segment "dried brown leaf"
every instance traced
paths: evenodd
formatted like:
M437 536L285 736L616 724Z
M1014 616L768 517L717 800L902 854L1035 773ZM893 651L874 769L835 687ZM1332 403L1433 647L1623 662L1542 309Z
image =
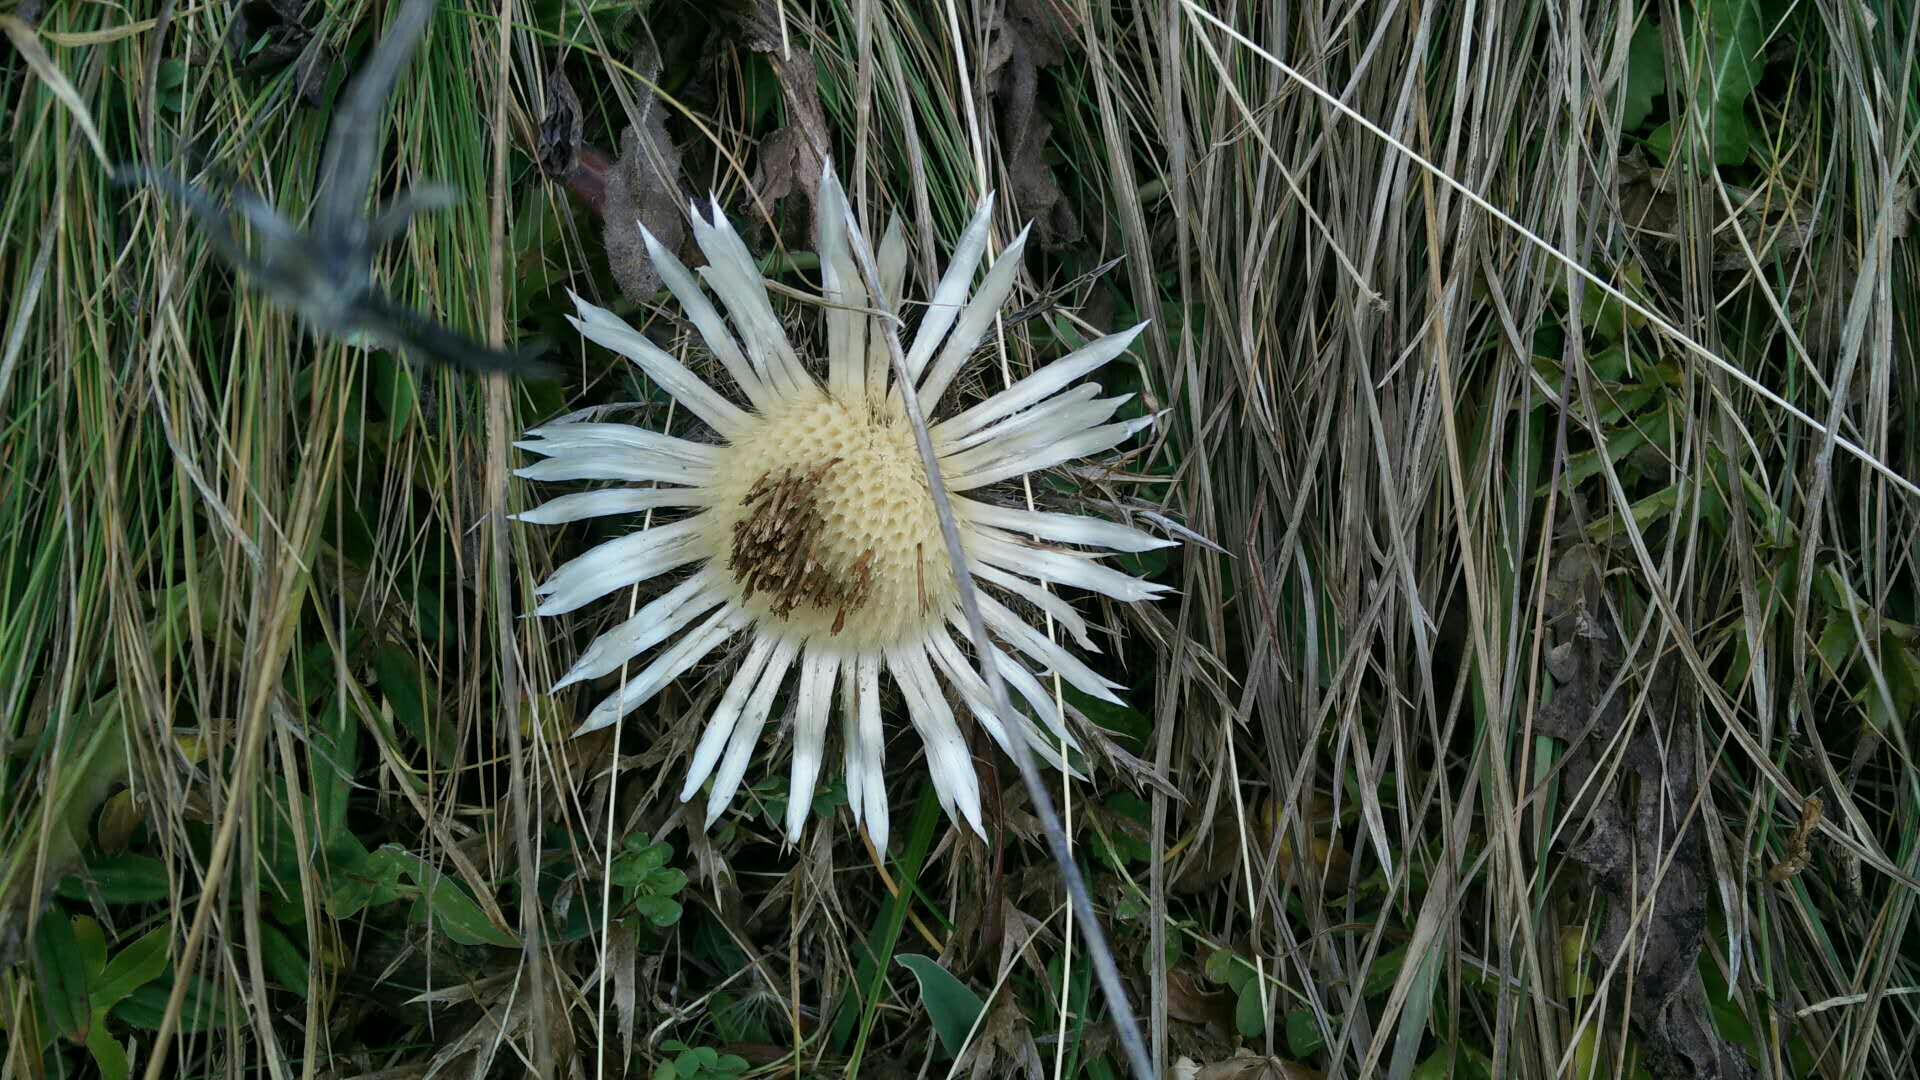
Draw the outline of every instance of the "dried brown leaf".
M964 1072L975 1080L991 1078L1023 1076L1031 1080L1040 1080L1046 1073L1032 1034L1031 1023L1009 996L1002 994L996 996L978 1030L956 1063L955 1070Z
M1010 176L1014 205L1034 220L1034 241L1044 247L1062 247L1081 238L1080 224L1043 155L1052 129L1038 107L1040 69L1063 61L1074 29L1050 0L1010 0L991 27L983 65L999 118L1001 155Z
M1168 971L1168 1014L1171 1018L1188 1024L1213 1025L1229 1032L1234 1031L1236 998L1231 990L1213 984L1189 965Z
M798 190L806 194L810 208L816 205L823 160L832 144L818 85L817 67L810 52L781 31L780 13L774 3L762 1L740 20L747 46L765 55L781 87L790 122L762 143L754 183L762 201L770 205Z
M1560 686L1538 717L1539 731L1569 743L1561 790L1584 793L1568 810L1580 826L1566 853L1586 867L1594 887L1606 900L1606 914L1590 944L1597 970L1606 970L1629 949L1633 960L1619 968L1632 978L1629 1010L1650 1071L1657 1077L1746 1078L1755 1074L1743 1051L1723 1039L1710 1022L1697 964L1707 925L1709 870L1696 802L1694 727L1688 695L1678 691L1679 669L1668 662L1655 667L1643 712L1629 714L1632 687L1620 678L1625 665L1603 584L1604 556L1589 544L1565 550L1548 584L1548 616L1560 641L1547 656L1547 668Z
M249 76L275 71L289 63L296 64L295 88L302 103L317 108L331 68L332 55L322 41L316 40L304 17L305 0L248 0L235 6L225 34L226 47L238 71Z
M640 227L645 226L666 250L677 252L685 242L686 232L680 181L683 168L680 154L665 128L666 106L650 93L643 98L638 119L622 133L619 158L608 175L605 186L603 239L610 267L624 297L635 303L646 303L661 289L662 281L647 254ZM651 80L657 78L662 63L653 45L644 43L637 49L632 65Z

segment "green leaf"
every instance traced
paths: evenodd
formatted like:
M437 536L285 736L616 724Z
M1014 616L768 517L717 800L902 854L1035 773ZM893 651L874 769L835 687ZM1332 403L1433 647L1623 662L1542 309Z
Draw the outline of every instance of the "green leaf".
M1735 165L1747 160L1753 135L1744 107L1764 72L1765 25L1758 0L1699 0L1688 37L1688 55L1699 67L1702 83L1693 89L1690 106L1697 118L1680 121L1689 124L1707 121L1709 109L1714 131L1713 160L1719 165ZM1668 159L1674 150L1675 124L1671 121L1655 131L1648 141L1660 156ZM1682 110L1675 108L1677 120Z
M1623 105L1622 132L1631 132L1640 128L1652 111L1655 98L1666 91L1665 59L1659 26L1644 18L1636 29L1629 46L1628 62Z
M225 1022L225 1012L221 997L214 986L202 977L193 976L183 999L178 1028L182 1034L199 1033ZM164 1016L171 988L165 980L137 988L112 1010L113 1016L133 1027L144 1030L158 1030Z
M188 75L188 68L184 60L172 59L161 63L156 74L156 100L163 110L179 113L183 107L184 89Z
M675 924L681 919L682 909L678 902L663 896L640 896L633 903L635 912L654 926L664 928Z
M494 925L457 880L442 874L424 861L414 858L408 869L422 890L422 895L416 903L412 918L423 923L430 907L434 924L456 943L471 945L489 945L512 948L520 945L517 936Z
M1294 1010L1287 1013L1285 1020L1287 1043L1292 1056L1304 1059L1318 1053L1324 1046L1324 1038L1312 1012L1305 1010Z
M984 1008L982 1001L968 988L932 959L920 954L901 954L894 959L913 973L919 984L922 998L947 1058L958 1054L963 1047L970 1031Z
M418 394L410 367L390 352L382 351L370 355L368 371L370 387L389 419L388 431L390 440L397 440L409 426L417 410Z
M95 1010L110 1010L137 989L160 977L167 968L170 938L169 929L163 924L122 948L106 965L92 989L91 1004Z
M309 728L308 758L313 776L313 796L319 833L323 838L347 834L346 817L353 779L358 770L358 725L341 706L338 699L330 700Z
M1210 981L1217 983L1228 983L1235 966L1235 956L1230 949L1217 949L1210 953L1203 966L1203 972Z
M1087 717L1116 736L1123 745L1136 752L1143 752L1152 731L1152 721L1150 717L1123 704L1118 704L1094 698L1071 687L1063 687L1063 695L1066 702L1078 709Z
M86 916L74 916L72 922L73 934L78 947L83 969L90 985L97 982L107 962L107 946L103 931L95 920Z
M86 1046L104 1080L128 1080L131 1071L129 1059L125 1049L109 1034L106 1024L98 1022L98 1015L86 1040Z
M36 984L48 1022L55 1032L78 1044L86 1040L93 1019L84 951L76 937L74 922L57 909L52 909L39 923L34 940Z
M1593 449L1569 455L1561 481L1570 488L1600 473L1603 467L1602 449ZM1640 428L1626 428L1609 434L1604 451L1604 460L1611 462L1617 467L1626 456L1647 443L1646 437ZM1547 495L1549 485L1542 484L1535 490L1536 499Z
M1616 297L1596 287L1582 289L1581 321L1600 342L1619 342L1629 329L1636 329L1644 325L1645 317L1629 308ZM1587 362L1593 373L1603 381L1622 382L1627 370L1627 356L1614 345L1590 355ZM1645 274L1638 262L1628 261L1611 282L1615 288L1630 297L1642 300L1645 296Z
M1742 105L1759 83L1764 67L1764 59L1760 56L1766 42L1759 0L1700 0L1711 37L1711 99L1719 106Z
M1247 980L1238 993L1235 1012L1236 1026L1242 1037L1255 1038L1264 1034L1266 1026L1264 982L1257 978Z
M369 854L348 834L337 844L329 844L332 874L328 910L335 918L347 918L364 908L383 905L400 898L400 879L408 874L415 860L406 851L388 846Z
M454 757L456 734L450 725L437 722L436 710L432 707L426 682L413 655L400 647L389 645L381 647L376 656L377 684L393 713L396 723L415 738L422 746L430 748L445 761Z
M277 927L263 922L260 927L261 937L262 963L266 973L284 988L305 999L310 992L308 959L287 934Z
M651 842L644 833L637 832L627 837L624 846L627 856L640 870L649 871L665 866L669 860L672 853L671 845L663 842Z
M156 902L168 898L170 890L165 863L159 859L142 855L128 854L101 858L88 864L85 871L104 902L111 904L126 904ZM77 874L63 879L57 890L62 897L74 900L85 900L88 896L85 884Z
M1828 616L1825 626L1816 646L1816 650L1829 677L1838 680L1853 653L1857 638L1852 621L1845 613L1835 612Z
M1684 479L1637 501L1629 508L1636 528L1643 533L1672 512L1679 504L1685 493ZM1587 537L1597 541L1616 535L1624 535L1626 530L1623 518L1617 512L1595 520L1588 528Z
M1151 857L1151 847L1143 837L1150 818L1150 805L1133 794L1122 792L1109 797L1102 804L1108 816L1094 843L1096 854L1116 870L1131 862L1143 862ZM1137 833L1126 828L1126 822L1131 822L1141 828Z
M1361 997L1371 998L1387 992L1393 987L1407 958L1407 946L1401 946L1376 957L1363 984Z

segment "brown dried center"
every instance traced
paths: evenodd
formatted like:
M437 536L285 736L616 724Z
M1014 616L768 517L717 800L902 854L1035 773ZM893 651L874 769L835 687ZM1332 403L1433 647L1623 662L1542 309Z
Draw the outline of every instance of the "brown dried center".
M836 635L843 629L848 612L860 610L872 586L873 549L868 547L844 572L835 567L821 545L827 525L818 499L821 482L840 459L835 457L804 472L791 468L763 473L740 502L745 515L735 523L728 567L742 587L745 600L763 592L770 597L772 614L785 620L799 605L836 613L830 633Z

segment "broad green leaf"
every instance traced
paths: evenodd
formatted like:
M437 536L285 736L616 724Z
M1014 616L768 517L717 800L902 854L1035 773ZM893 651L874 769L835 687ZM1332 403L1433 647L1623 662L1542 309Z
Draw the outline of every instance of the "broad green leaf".
M122 948L106 965L92 989L91 1004L97 1010L111 1009L135 990L160 977L166 969L169 957L170 931L163 924Z
M97 1015L86 1040L86 1046L104 1080L128 1080L130 1073L130 1063L126 1050L110 1034L105 1023L100 1021L105 1017L103 1011Z
M1563 475L1563 482L1569 486L1576 485L1601 472L1603 464L1602 451L1598 448L1569 455ZM1626 456L1646 444L1647 438L1640 428L1626 428L1609 434L1605 449L1605 460L1618 465ZM1535 492L1536 499L1547 495L1549 485L1540 485Z
M1595 987L1586 961L1586 932L1583 926L1563 926L1560 932L1561 993L1563 997L1579 1000L1593 993Z
M1643 18L1630 41L1623 107L1622 132L1636 131L1651 114L1655 98L1666 91L1665 59L1659 26Z
M1590 286L1582 290L1581 321L1597 340L1612 343L1620 341L1629 329L1637 329L1645 324L1645 317L1628 307L1617 298L1599 288ZM1605 381L1622 381L1627 367L1627 355L1613 347L1590 354L1588 361L1596 376ZM1644 273L1638 261L1628 261L1612 282L1613 286L1630 297L1641 299L1645 298Z
M982 1001L967 987L932 959L920 954L902 954L895 958L898 963L913 973L919 984L922 998L946 1056L950 1058L958 1054L984 1007Z
M370 355L368 370L370 387L389 419L388 429L389 439L397 439L404 434L417 411L418 393L410 367L391 353L383 350Z
M1759 0L1698 0L1687 39L1688 56L1695 65L1698 82L1692 93L1691 106L1699 120L1691 120L1676 106L1676 120L1664 124L1649 137L1649 143L1659 156L1670 159L1675 148L1676 124L1704 123L1711 116L1714 132L1713 161L1720 165L1736 165L1747 160L1753 136L1746 114L1747 101L1763 75L1766 32Z
M630 859L637 868L643 871L649 871L665 866L673 852L670 844L651 842L644 833L637 832L626 838L623 847L628 854L622 858Z
M1684 493L1685 481L1680 481L1633 503L1630 509L1636 528L1642 533L1672 512L1679 504ZM1589 539L1599 541L1615 535L1624 535L1626 530L1618 512L1596 519L1587 529Z
M635 912L654 926L663 928L673 925L679 921L682 914L682 908L678 902L666 897L649 895L636 898L633 904Z
M1817 653L1830 678L1838 680L1854 650L1857 640L1852 621L1843 613L1836 612L1829 615L1816 646Z
M1312 1012L1305 1010L1291 1010L1285 1017L1287 1044L1292 1055L1297 1058L1308 1058L1317 1053L1324 1047L1324 1038Z
M1071 687L1062 687L1066 703L1078 709L1087 717L1111 733L1120 737L1119 742L1136 752L1144 750L1152 731L1152 720L1147 715L1125 705L1103 701L1082 693Z
M1758 84L1764 67L1764 59L1761 54L1765 44L1765 34L1759 0L1700 0L1702 14L1710 35L1710 83L1713 101L1722 106L1743 104Z
M92 1016L84 951L76 937L73 920L54 908L39 923L34 940L36 987L48 1021L53 1030L76 1044L84 1042L91 1026Z
M411 855L389 846L368 854L350 834L345 834L328 846L331 891L327 903L329 912L336 918L346 918L365 908L383 905L400 898L401 880L412 868L414 861Z
M1407 958L1407 949L1404 945L1377 956L1362 986L1362 998L1370 998L1383 994L1392 989Z
M1118 868L1132 862L1146 861L1151 855L1151 847L1143 837L1150 815L1150 806L1143 800L1129 793L1120 792L1103 801L1106 819L1093 844L1097 855L1110 866ZM1129 821L1140 827L1141 833L1130 832L1125 825Z
M1388 1076L1409 1076L1417 1063L1417 1053L1429 1026L1440 957L1438 951L1428 950L1416 962L1417 966L1407 984L1407 993L1395 1033L1394 1050L1388 1061Z
M1264 1034L1266 1027L1266 999L1264 982L1257 978L1246 981L1239 991L1236 1002L1235 1019L1239 1034L1246 1038L1257 1038Z
M454 757L454 733L451 724L439 723L426 681L413 655L400 647L389 645L381 648L376 655L377 680L379 689L391 708L395 722L423 746L430 748L445 761Z
M1213 982L1225 984L1236 991L1240 990L1255 974L1251 966L1239 961L1236 955L1229 949L1218 949L1210 954L1204 965L1204 973Z
M267 974L284 988L305 999L310 992L308 960L290 937L276 926L263 922L260 927L262 963Z
M457 943L471 945L491 945L511 948L520 945L517 936L494 925L457 880L443 874L424 861L416 858L411 860L409 871L422 889L422 895L415 905L412 916L415 921L424 922L429 908L435 926Z
M224 1003L216 988L204 978L193 976L182 1002L178 1030L187 1034L199 1033L225 1022ZM168 998L171 992L170 980L164 980L142 986L131 993L112 1010L112 1015L131 1026L144 1030L158 1030L164 1017Z
M144 855L126 854L101 858L88 863L83 873L90 878L103 901L110 904L127 904L157 902L169 898L170 889L166 866L162 860ZM64 878L57 890L62 897L82 901L88 897L86 886L79 875Z
M107 946L104 933L98 923L89 916L74 916L72 922L72 928L89 986L97 982L107 962Z
M358 771L358 727L336 699L329 702L309 728L308 755L313 777L313 796L319 833L324 838L346 833L346 815L353 777Z

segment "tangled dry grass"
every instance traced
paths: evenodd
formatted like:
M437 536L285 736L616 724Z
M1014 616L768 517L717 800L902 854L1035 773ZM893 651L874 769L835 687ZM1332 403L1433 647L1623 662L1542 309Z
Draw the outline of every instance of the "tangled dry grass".
M1075 701L1099 750L1088 782L1057 791L1156 1061L1218 1076L1909 1076L1916 1068L1920 779L1906 736L1920 698L1914 439L1920 7L1824 0L1605 5L1035 0L531 3L443 7L398 92L380 190L437 178L467 198L415 227L375 268L400 299L494 343L561 326L570 287L687 348L623 228L636 217L673 244L685 195L715 192L787 287L818 291L809 230L821 153L831 153L869 227L900 211L922 287L981 192L1000 191L994 246L1036 223L987 390L1093 332L1151 319L1129 385L1168 417L1130 459L1052 476L1044 497L1141 516L1190 539L1131 567L1179 590L1102 645L1132 709ZM1120 1075L1121 1059L1024 792L984 753L992 842L949 828L918 769L896 779L894 850L871 851L827 790L804 842L782 847L784 741L770 738L735 811L707 834L673 796L716 680L698 681L614 733L567 738L591 697L541 694L601 623L526 620L535 581L594 534L513 528L512 432L581 407L661 415L665 399L599 351L570 344L561 385L510 387L313 340L224 271L183 214L107 183L113 160L240 179L282 207L308 205L329 102L393 5L253 0L234 6L3 4L0 384L0 1038L6 1075L660 1075Z

